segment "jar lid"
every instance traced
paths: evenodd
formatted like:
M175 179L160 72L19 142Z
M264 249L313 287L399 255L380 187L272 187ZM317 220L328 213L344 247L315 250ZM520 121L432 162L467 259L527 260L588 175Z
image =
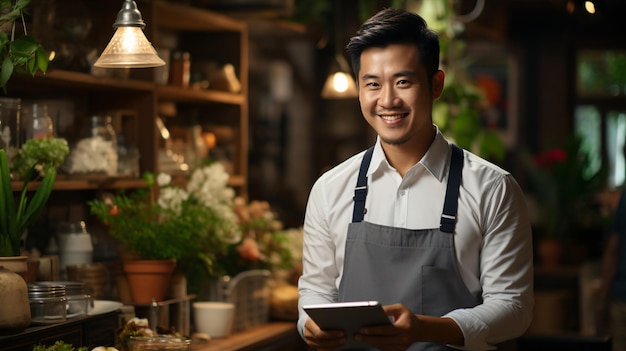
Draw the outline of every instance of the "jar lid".
M28 284L28 293L29 297L61 297L65 296L66 291L65 290L65 285L53 284L46 285L42 284L37 283L33 284Z
M61 287L63 290L65 295L71 295L80 294L84 293L84 283L80 282L68 281L40 281L42 282L37 282L31 285L37 286L38 285L44 287L56 288Z

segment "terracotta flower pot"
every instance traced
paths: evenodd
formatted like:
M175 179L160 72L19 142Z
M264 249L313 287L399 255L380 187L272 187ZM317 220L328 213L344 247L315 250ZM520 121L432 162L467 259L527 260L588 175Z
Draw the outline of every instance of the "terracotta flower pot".
M172 259L167 260L132 260L123 262L123 269L127 277L133 302L138 305L143 304L150 304L153 300L158 301L162 301L166 298L173 272L176 266L176 261Z
M541 266L548 268L553 268L557 267L562 263L563 253L563 241L556 239L543 238L539 241L538 246L538 253Z

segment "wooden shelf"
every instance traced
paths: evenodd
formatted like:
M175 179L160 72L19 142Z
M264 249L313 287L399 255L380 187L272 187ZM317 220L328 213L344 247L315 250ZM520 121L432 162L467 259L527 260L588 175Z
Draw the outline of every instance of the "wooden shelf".
M57 191L62 190L86 190L109 189L133 189L142 188L147 186L145 180L138 178L126 178L99 176L74 176L59 175L55 181L53 190ZM245 176L239 175L231 175L228 184L234 187L240 187L246 185L246 180ZM22 181L12 181L12 191L20 191L22 187ZM29 182L28 191L35 191L39 185L39 182Z
M59 175L55 181L53 188L53 190L58 191L63 190L67 191L72 190L85 190L108 189L127 189L142 188L147 186L146 182L142 179L138 178L126 178L99 176L84 176L76 177ZM23 183L20 181L12 181L12 189L15 191L20 191ZM28 190L32 191L37 189L39 182L30 182L28 186Z
M264 350L306 350L306 346L300 337L297 331L295 322L272 322L267 324L251 328L222 339L214 339L204 343L196 342L192 342L191 351L227 351Z
M213 12L165 1L155 1L156 22L156 26L162 29L166 29L184 31L233 31L237 32L245 29L246 25L244 22Z
M33 90L45 90L58 87L80 89L87 89L95 91L119 91L117 92L129 91L150 93L154 90L155 84L151 82L131 79L124 79L101 77L97 77L86 73L52 69L43 74L38 72L34 77L27 74L16 75L11 78L8 89L10 91L27 87Z
M159 100L166 100L175 102L206 103L214 102L227 104L240 105L246 103L244 95L232 93L214 90L184 88L170 85L160 85L157 89L157 93Z

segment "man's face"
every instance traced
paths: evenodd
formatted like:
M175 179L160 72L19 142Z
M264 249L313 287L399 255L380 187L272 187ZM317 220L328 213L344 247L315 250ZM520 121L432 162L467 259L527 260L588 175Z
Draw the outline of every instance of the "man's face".
M417 142L417 139L428 136L432 134L432 103L441 93L443 86L443 72L438 72L430 85L425 68L420 64L418 50L415 45L407 44L393 44L382 48L376 47L365 49L361 55L359 77L358 75L360 105L364 117L381 138L384 143L395 145Z

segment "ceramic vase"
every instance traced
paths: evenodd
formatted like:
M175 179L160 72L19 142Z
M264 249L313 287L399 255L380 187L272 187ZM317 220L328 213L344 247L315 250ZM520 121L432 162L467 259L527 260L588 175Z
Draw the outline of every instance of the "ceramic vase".
M176 266L176 261L172 259L167 260L131 260L123 262L123 270L127 278L133 303L139 305L145 305L150 304L153 300L159 302L164 300L169 290L172 275Z
M19 273L24 274L27 270L27 256L16 256L12 257L0 257L0 295L2 298L2 313L0 313L0 334L11 334L20 332L30 325L31 319L31 315L27 284L24 279Z

